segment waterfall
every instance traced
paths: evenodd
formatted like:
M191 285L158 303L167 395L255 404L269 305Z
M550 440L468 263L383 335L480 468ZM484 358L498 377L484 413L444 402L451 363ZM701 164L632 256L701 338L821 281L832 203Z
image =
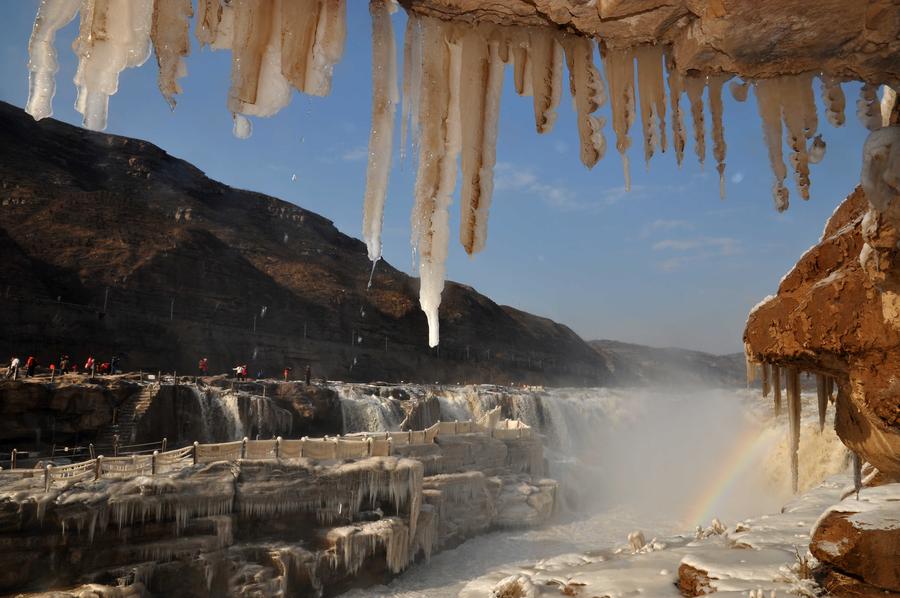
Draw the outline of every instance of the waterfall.
M367 385L349 384L336 384L332 387L338 394L341 406L344 433L349 433L369 431L398 431L405 415L401 400L389 395L391 388Z
M278 436L289 437L292 429L292 413L277 406L270 398L241 391L235 391L212 387L199 387L195 385L187 385L195 400L200 417L201 442L221 442L239 440L246 436L266 438Z

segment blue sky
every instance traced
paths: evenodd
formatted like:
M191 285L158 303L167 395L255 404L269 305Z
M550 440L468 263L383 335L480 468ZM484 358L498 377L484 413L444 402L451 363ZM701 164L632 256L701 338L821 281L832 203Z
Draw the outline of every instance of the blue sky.
M515 96L507 67L497 152L496 187L486 250L470 260L452 234L447 276L478 289L497 301L561 321L586 338L611 338L660 346L680 346L715 352L739 351L745 317L753 305L776 290L779 279L819 237L827 217L858 182L865 130L852 114L858 87L844 85L848 100L847 125L837 130L826 123L820 103L820 128L829 147L823 162L812 167L811 201L803 202L791 187L791 209L783 215L774 210L770 192L772 179L754 97L737 104L725 90L725 134L728 147L726 200L719 200L716 170L709 149L705 169L697 165L690 137L681 169L676 166L673 151L654 157L648 170L643 163L639 122L632 129L632 192L624 193L622 168L609 124L604 130L609 148L605 158L590 172L579 162L576 126L567 84L554 131L541 137L535 133L531 99ZM343 61L336 67L332 94L325 99L295 95L290 106L271 119L255 119L252 138L235 140L225 100L229 83L230 53L193 48L177 109L172 112L157 90L155 59L122 74L118 94L111 98L108 132L149 140L227 184L270 194L329 217L341 231L359 238L370 118L370 22L365 2L349 2L348 41ZM22 107L27 97L27 43L38 1L3 2L0 99ZM413 273L409 226L415 170L412 161L399 162L396 135L394 164L385 217L384 255L395 267ZM61 65L53 117L79 125L81 116L74 111L76 61L69 47L77 32L77 19L57 39ZM401 36L406 18L401 10L394 17L395 31ZM455 232L458 219L457 202L451 212ZM599 113L609 117L608 104Z

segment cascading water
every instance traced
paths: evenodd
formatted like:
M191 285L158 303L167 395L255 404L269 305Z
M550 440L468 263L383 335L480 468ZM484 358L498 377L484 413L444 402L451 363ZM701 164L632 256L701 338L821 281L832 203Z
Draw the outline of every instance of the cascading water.
M202 437L196 440L203 442L221 442L239 440L246 436L266 438L278 436L290 437L292 427L292 416L290 412L275 405L272 400L264 396L212 387L200 387L193 385L188 385L198 407L200 418L200 430Z
M382 388L373 386L349 384L336 384L333 388L339 396L342 413L344 433L351 433L369 431L396 431L400 429L400 425L406 416L399 399L389 396L380 396Z
M472 419L496 405L503 406L505 416L516 418L541 431L551 476L561 483L563 510L557 522L540 530L506 531L470 540L458 548L437 554L429 563L415 565L388 586L350 595L355 597L377 595L413 597L455 597L466 581L498 567L522 560L533 561L562 554L599 550L621 543L629 532L639 528L652 535L685 532L716 517L728 522L778 510L791 496L791 475L788 454L790 441L787 412L775 417L771 402L760 398L758 391L718 389L675 390L646 388L530 390L481 386L431 388L440 401L442 419ZM831 418L820 434L815 395L802 394L807 416L801 423L799 486L802 491L847 468L847 452L833 431Z

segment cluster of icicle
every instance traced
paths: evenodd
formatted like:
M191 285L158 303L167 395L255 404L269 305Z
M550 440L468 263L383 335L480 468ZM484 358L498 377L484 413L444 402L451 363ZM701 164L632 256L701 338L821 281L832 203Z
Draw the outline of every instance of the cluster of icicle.
M381 257L381 231L391 161L397 106L401 105L401 157L406 154L408 136L418 153L411 235L421 279L420 304L428 319L430 347L439 342L438 311L445 279L449 239L449 207L460 174L461 225L460 242L470 256L484 249L492 195L499 111L505 65L512 67L516 93L533 98L536 130L543 134L553 129L562 95L565 63L577 117L581 161L591 169L605 154L604 118L594 113L609 98L617 151L621 154L627 189L630 185L628 151L631 145L630 130L639 114L645 161L672 146L680 165L688 135L680 100L686 94L693 125L694 150L701 163L706 159L705 100L710 108L712 149L724 196L726 155L722 92L730 74L694 75L683 73L663 45L601 49L606 82L594 62L596 41L551 28L514 28L480 24L458 24L409 14L403 50L402 95L399 99L397 55L391 19L397 0L371 0L372 32L372 115L362 231L373 263ZM346 30L346 0L198 0L196 16L190 0L41 0L30 43L30 93L26 110L37 119L50 115L58 65L53 41L58 30L80 14L80 31L73 48L80 59L75 80L79 92L76 106L89 129L105 128L109 97L116 92L120 71L144 63L155 48L161 94L174 106L190 45L190 18L195 17L195 35L201 45L232 51L232 74L227 106L234 116L234 134L243 138L251 133L250 116L271 116L289 103L293 89L319 97L329 93L333 68L342 56ZM734 98L743 102L754 87L775 182L773 192L777 210L788 208L784 146L786 140L796 186L803 199L809 198L809 165L821 161L826 148L818 129L813 73L730 83ZM844 122L845 98L838 79L821 74L821 93L829 122L838 127ZM856 109L859 117L870 130L882 126L876 86L865 84ZM667 109L670 113L671 138L667 132Z
M759 375L763 397L773 393L775 417L781 416L782 408L782 389L786 391L790 444L789 448L792 488L796 494L799 484L799 458L801 415L801 386L800 381L801 371L794 367L780 367L779 365L766 363L756 364L747 359L747 380L748 386L754 383ZM824 431L829 403L836 401L835 392L836 386L834 377L816 373L816 380L819 432Z
M176 94L182 92L178 80L187 74L184 58L190 53L190 20L193 15L192 0L41 0L29 46L30 89L26 111L37 119L50 116L58 65L53 41L58 31L80 14L80 29L73 48L79 60L75 81L78 91L76 109L83 115L85 127L100 131L106 127L109 97L117 92L119 75L124 69L143 65L154 47L159 69L159 88L168 103L174 107ZM231 49L232 57L231 85L226 103L234 116L234 135L244 138L250 134L250 123L246 116L271 116L289 103L292 88L309 95L326 96L330 91L333 67L342 56L346 31L346 0L199 0L194 33L201 44L216 49Z

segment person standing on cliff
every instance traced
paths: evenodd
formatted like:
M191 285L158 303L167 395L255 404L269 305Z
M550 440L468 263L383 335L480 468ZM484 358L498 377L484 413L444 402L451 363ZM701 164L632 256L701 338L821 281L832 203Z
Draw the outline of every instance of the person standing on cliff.
M311 381L311 369L310 365L307 364L305 368L305 383L307 386L310 385Z
M120 358L118 355L114 355L111 359L110 364L110 373L114 375L119 373Z
M61 376L67 373L69 369L69 355L63 355L60 360L59 365L59 369Z
M17 356L13 356L10 361L10 364L7 370L6 379L17 379L18 371L20 365L20 361Z
M34 376L35 371L36 367L36 360L33 355L29 355L25 363L26 377L30 377Z
M199 373L201 377L208 375L208 360L206 357L202 357L199 361L198 366Z
M288 367L285 367L283 371L283 379L285 382L289 381L292 368Z
M94 374L95 360L91 354L87 359L84 366L85 371L90 373L92 377Z

